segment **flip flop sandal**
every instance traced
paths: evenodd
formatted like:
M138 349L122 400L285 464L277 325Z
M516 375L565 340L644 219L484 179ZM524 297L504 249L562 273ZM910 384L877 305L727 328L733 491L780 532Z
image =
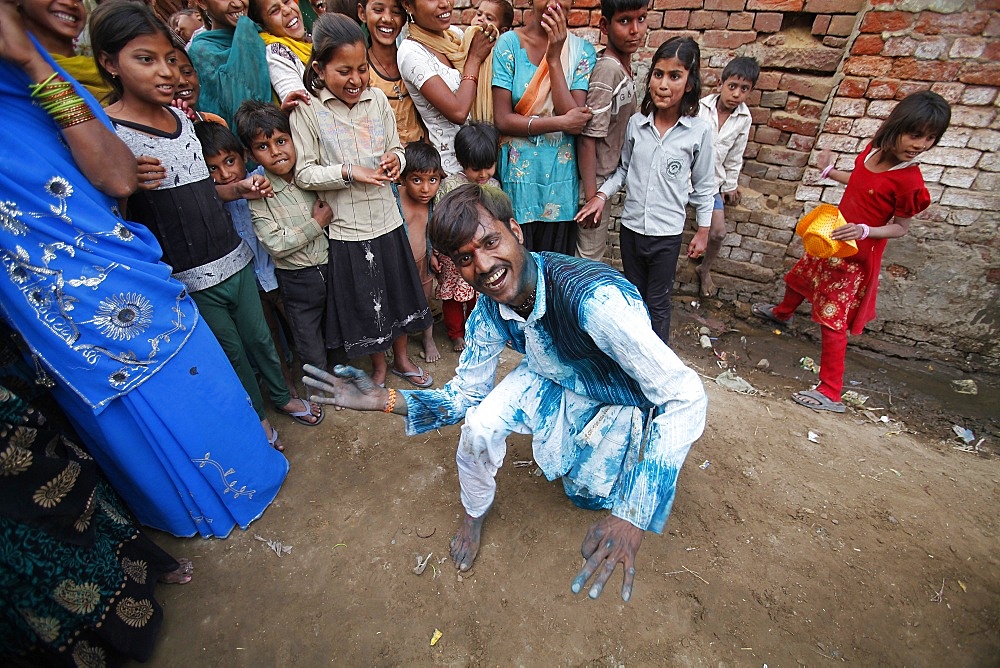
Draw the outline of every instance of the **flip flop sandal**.
M283 445L278 442L278 432L273 426L271 435L268 439L268 444L274 449L280 452L284 452L285 449Z
M791 324L794 316L786 320L781 320L773 314L774 305L763 303L754 303L751 308L752 313L758 317L776 324L785 326Z
M835 402L817 390L805 390L793 394L792 399L798 404L817 411L827 411L837 413L842 413L846 412L846 406L841 402Z
M433 382L433 377L429 374L425 374L422 368L418 366L416 372L402 372L395 369L396 368L391 369L392 374L402 378L419 388L427 388L431 386ZM425 378L427 379L422 383L416 379Z
M295 412L291 412L278 408L279 412L283 413L302 425L312 427L317 426L323 421L325 414L322 406L318 406L320 410L318 416L312 412L312 408L313 404L303 399L298 399L306 406L305 410ZM310 416L314 417L315 421L310 423L306 418Z

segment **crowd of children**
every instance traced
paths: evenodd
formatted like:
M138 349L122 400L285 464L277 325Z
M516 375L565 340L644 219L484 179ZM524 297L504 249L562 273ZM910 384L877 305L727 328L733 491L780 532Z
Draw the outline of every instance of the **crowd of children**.
M418 387L429 387L434 379L407 354L407 337L420 333L424 363L439 361L431 309L439 299L447 336L456 352L465 348L464 325L477 299L450 259L430 248L425 231L436 201L462 183L492 184L509 194L529 248L602 260L608 243L608 199L625 187L620 239L623 273L642 293L658 336L669 341L672 291L689 209L698 227L687 245L705 297L715 293L711 270L726 234L725 207L740 202L739 176L752 122L746 101L761 71L754 58L734 57L722 71L718 92L702 97L701 50L691 37L669 38L653 53L644 89L635 82L632 57L646 41L646 0L602 0L599 28L607 43L601 53L568 30L567 8L557 0L535 0L518 28L509 0L480 0L472 27L463 33L432 0L362 0L355 15L323 12L308 35L297 3L278 0L248 0L245 15L228 0L196 0L200 12L179 11L165 27L147 8L123 2L104 3L92 18L91 37L115 128L137 156L140 190L129 199L127 215L151 228L163 247L164 257L198 303L253 400L269 440L280 444L262 409L258 375L276 407L306 424L318 424L323 412L298 398L288 363L292 358L321 368L370 355L374 381L383 385L389 371ZM799 269L788 277L795 294L777 307L757 306L760 316L785 322L807 292ZM851 288L850 304L870 303L871 278ZM928 146L938 139L947 121L926 126ZM900 154L884 141L877 166ZM903 220L926 204L892 209ZM855 306L845 306L844 322L853 322ZM842 344L824 341L824 350L842 350ZM839 401L833 382L824 397ZM804 404L829 410L822 399ZM260 68L269 73L269 83L259 81Z

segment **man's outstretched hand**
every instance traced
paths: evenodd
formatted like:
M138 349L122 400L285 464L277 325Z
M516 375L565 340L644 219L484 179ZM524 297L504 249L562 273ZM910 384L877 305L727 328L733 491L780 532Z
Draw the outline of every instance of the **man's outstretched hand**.
M358 369L350 366L337 365L331 374L307 363L303 368L307 375L302 378L305 385L323 394L310 395L310 402L331 405L363 411L383 410L389 395L388 390L375 384L369 375ZM401 402L404 407L406 402Z
M635 558L645 532L626 520L609 515L591 526L583 542L581 550L586 563L571 585L572 593L579 593L596 572L597 576L589 591L590 598L595 599L599 597L603 589L619 563L623 565L624 579L621 595L624 602L628 602L631 595L635 571Z

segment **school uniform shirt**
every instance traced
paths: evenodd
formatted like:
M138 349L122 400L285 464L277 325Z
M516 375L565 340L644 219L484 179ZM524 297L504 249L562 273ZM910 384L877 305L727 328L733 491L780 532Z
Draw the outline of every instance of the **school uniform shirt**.
M395 116L384 93L377 89L365 89L356 104L350 108L324 88L314 93L310 104L300 104L293 111L290 118L293 142L297 151L295 183L303 189L325 192L324 199L331 205L333 220L327 229L329 238L341 241L363 241L378 237L404 224L391 187L345 182L342 168L347 164L377 169L382 155L390 151L398 155L401 172L405 167L405 158L397 130Z
M592 110L594 114L580 134L596 139L597 177L606 177L614 172L619 164L629 118L635 113L636 91L635 81L617 58L605 55L598 58L591 75L586 103Z
M683 233L688 202L695 210L698 227L710 227L715 192L714 159L711 127L703 120L690 116L683 116L661 137L653 123L653 114L636 113L629 119L620 165L599 190L609 198L623 186L627 187L621 223L636 233L652 236L674 236Z
M274 197L249 201L254 230L259 241L272 257L276 268L283 270L295 270L324 265L328 262L329 246L325 231L312 216L313 207L318 198L314 192L304 190L265 169L263 174L271 181Z
M708 122L713 131L715 152L714 172L718 188L716 192L728 192L738 189L738 178L743 166L743 157L752 123L749 109L745 103L740 103L720 129L718 122L717 102L720 94L712 94L700 99L698 117Z

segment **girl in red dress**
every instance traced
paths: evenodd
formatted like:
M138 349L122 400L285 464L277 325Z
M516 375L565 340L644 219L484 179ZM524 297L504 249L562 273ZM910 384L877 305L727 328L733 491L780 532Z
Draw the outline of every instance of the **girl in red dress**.
M780 305L754 304L751 310L760 317L781 324L790 322L797 307L807 298L812 304L812 319L820 325L822 336L820 383L816 388L795 393L792 398L799 404L817 410L845 412L841 397L848 332L857 336L874 316L880 266L887 240L907 235L911 218L930 206L930 196L916 161L919 155L936 144L950 123L951 111L943 97L931 92L921 92L909 96L898 104L857 159L852 172L833 169L835 160L829 151L822 151L817 160L823 176L848 185L838 207L848 223L832 231L832 238L843 241L856 240L858 254L845 258L820 258L804 255L786 276L786 293Z

